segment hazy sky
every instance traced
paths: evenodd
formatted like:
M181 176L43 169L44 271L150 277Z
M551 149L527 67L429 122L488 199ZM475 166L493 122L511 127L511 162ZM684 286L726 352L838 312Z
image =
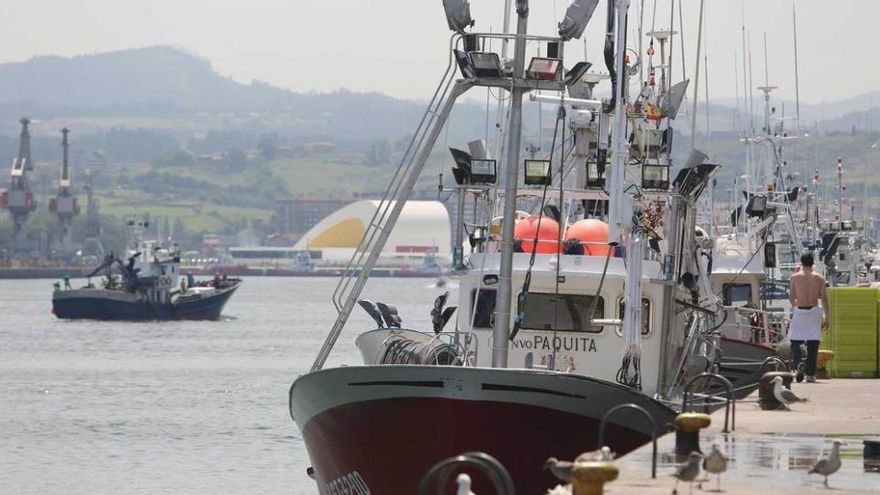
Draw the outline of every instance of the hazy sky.
M298 91L329 91L342 87L362 91L378 91L398 97L429 98L447 61L448 32L440 0L29 0L0 2L0 62L19 61L41 54L74 55L161 44L180 46L208 58L219 72L244 83L256 79ZM801 100L805 102L834 101L879 88L880 68L875 61L880 2L873 0L797 0ZM770 83L779 86L778 96L794 98L792 0L706 0L707 38L703 41L709 56L709 90L712 97L735 96L734 60L736 56L742 91L741 28L743 7L752 47L753 87L764 81L763 32L768 32ZM568 0L531 0L530 29L532 34L552 34ZM501 30L503 0L470 0L477 31ZM683 0L687 70L693 71L699 0ZM605 5L602 1L585 35L591 60L599 64ZM656 28L667 28L670 16L670 0L657 0ZM583 57L583 42L568 43L567 67ZM646 32L650 26L655 1L644 0ZM636 23L640 0L632 0L630 23ZM676 80L681 78L680 64L674 71Z

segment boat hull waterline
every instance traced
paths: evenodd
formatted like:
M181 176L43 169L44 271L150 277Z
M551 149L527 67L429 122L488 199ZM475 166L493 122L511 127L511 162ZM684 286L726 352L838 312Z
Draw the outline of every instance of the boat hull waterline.
M542 493L560 482L542 468L547 458L574 459L577 455L597 448L599 425L604 414L616 404L634 403L650 411L657 424L656 436L664 434L666 424L674 422L674 410L630 388L580 375L530 370L425 366L385 366L347 367L328 369L301 376L290 388L290 411L302 432L321 494L352 493L389 494L416 493L420 480L434 464L446 458L470 451L483 451L498 458L510 472L520 493ZM648 419L633 411L622 411L609 421L605 442L620 456L650 441L651 427Z
M53 314L60 319L130 320L216 320L220 318L223 308L240 284L236 284L229 287L219 289L209 294L188 298L169 303L152 303L131 293L100 289L77 289L65 291L57 291L53 297Z

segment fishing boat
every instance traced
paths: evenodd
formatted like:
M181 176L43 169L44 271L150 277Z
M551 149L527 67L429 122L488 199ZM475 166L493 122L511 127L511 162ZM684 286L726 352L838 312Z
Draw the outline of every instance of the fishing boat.
M213 279L196 281L192 275L185 276L181 273L179 252L161 246L154 241L143 241L140 234L147 223L133 221L128 223L132 238L124 261L112 253L108 254L103 263L87 276L88 282L85 286L78 288L69 287L66 279L64 288L57 282L52 298L52 312L59 319L133 320L218 320L225 305L241 284L241 280L217 273ZM91 281L94 276L101 276L97 286Z
M668 431L688 383L716 366L719 353L713 310L700 305L700 283L707 284L706 267L696 261L695 231L696 201L719 167L695 149L671 181L671 125L688 83L673 84L666 54L655 69L663 75L657 83L653 58L643 61L651 75L635 99L627 93L642 60L625 60L627 2L608 2L605 59L612 86L611 100L594 100L592 89L603 77L589 72L587 60L566 67L563 42L580 37L598 2L574 2L555 36L528 35L529 1L516 1L517 34L473 32L467 2L444 2L452 35L449 66L380 205L332 299L339 314L310 371L293 381L289 396L290 414L301 430L312 465L308 471L322 494L349 493L393 494L416 493L421 477L439 460L468 451L483 451L499 459L510 470L519 493L541 493L556 481L540 468L548 457L570 458L597 447L600 422L614 407L631 404L644 410L653 420L626 413L610 420L605 443L621 455ZM455 236L454 267L461 280L457 306L447 306L448 294L437 297L431 310L433 329L407 328L393 304L359 298L378 256L458 98L474 87L509 92L508 124L504 130L503 188L496 188L496 163L481 145L482 153L453 150L455 194L480 201L480 225L470 226L470 254L464 255L465 238L460 229ZM521 161L523 96L531 92L531 100L556 107L558 116L549 158ZM328 368L324 366L353 309L360 306L376 323L355 339L363 364ZM514 60L488 49L514 44ZM650 39L665 44L671 33L655 32ZM548 56L526 60L537 48ZM456 315L454 330L444 329ZM461 207L457 225L464 225ZM492 226L500 216L500 230Z

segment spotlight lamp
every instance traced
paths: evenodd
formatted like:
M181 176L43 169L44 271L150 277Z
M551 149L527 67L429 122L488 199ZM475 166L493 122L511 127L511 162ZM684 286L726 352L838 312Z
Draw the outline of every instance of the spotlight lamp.
M575 0L567 9L564 19L558 24L559 28L559 34L563 41L567 41L581 37L598 3L598 0Z
M525 167L524 181L525 185L550 185L552 182L552 173L550 160L526 159L524 163Z
M561 65L561 61L557 59L533 57L526 72L526 78L532 80L556 80L560 73Z
M455 32L463 33L466 28L474 25L474 21L471 17L469 4L468 0L443 0L443 4L449 29Z
M498 78L502 77L503 71L500 60L497 54L492 52L471 52L469 55L472 69L477 77L494 78Z

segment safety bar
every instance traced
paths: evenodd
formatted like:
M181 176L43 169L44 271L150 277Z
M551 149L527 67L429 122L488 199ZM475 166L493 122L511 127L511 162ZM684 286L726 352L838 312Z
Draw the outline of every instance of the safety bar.
M623 409L632 409L638 411L650 421L652 427L651 431L652 445L652 479L656 479L657 457L657 441L656 434L658 427L656 420L645 408L633 403L626 403L614 407L605 413L601 420L598 435L598 441L597 450L601 449L604 445L606 427L609 417L616 412Z
M685 387L682 406L682 412L687 412L688 401L691 387L700 380L712 379L709 382L716 380L720 382L725 387L727 394L725 405L725 423L723 431L725 433L735 430L735 399L733 393L733 387L730 381L721 375L714 373L702 373L689 380ZM705 397L707 398L716 397L713 395ZM731 428L727 429L730 423ZM705 407L708 408L708 402Z

